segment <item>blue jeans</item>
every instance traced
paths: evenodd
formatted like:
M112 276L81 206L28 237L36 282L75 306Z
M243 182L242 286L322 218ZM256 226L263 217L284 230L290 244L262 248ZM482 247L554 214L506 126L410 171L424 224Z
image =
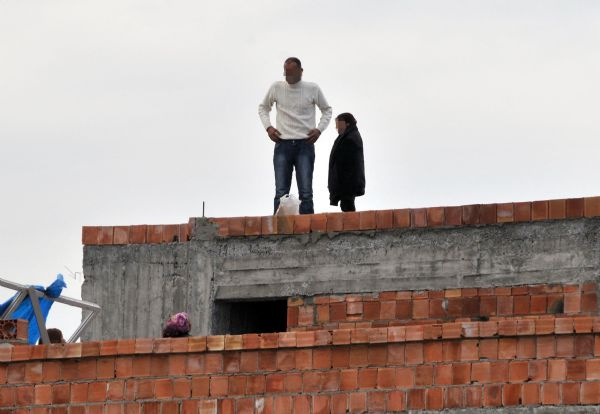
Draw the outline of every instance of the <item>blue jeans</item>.
M312 183L315 155L314 144L307 143L305 139L296 139L294 140L283 140L275 145L273 160L275 176L275 183L276 189L274 201L274 212L276 212L280 201L280 197L289 193L291 186L291 182L293 169L295 166L296 172L296 180L299 193L300 205L299 210L300 214L314 214Z

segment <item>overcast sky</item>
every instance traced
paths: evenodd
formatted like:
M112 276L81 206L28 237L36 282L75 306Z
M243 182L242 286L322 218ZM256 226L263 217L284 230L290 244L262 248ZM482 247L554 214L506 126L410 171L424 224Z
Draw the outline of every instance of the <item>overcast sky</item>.
M297 55L304 64L304 80L318 82L336 114L348 111L355 115L365 144L366 195L356 200L359 210L518 201L600 195L598 160L600 153L600 1L482 1L384 1L182 1L78 0L64 1L0 0L0 277L24 283L50 284L57 272L82 271L81 225L178 224L202 213L202 201L206 201L206 216L270 215L274 190L271 144L259 120L256 107L273 81L282 79L284 58ZM332 124L317 141L314 186L316 212L337 210L328 205L327 160L336 132ZM56 307L48 323L70 334L78 323L78 315ZM67 277L69 296L80 296L79 282ZM2 301L11 294L2 290Z

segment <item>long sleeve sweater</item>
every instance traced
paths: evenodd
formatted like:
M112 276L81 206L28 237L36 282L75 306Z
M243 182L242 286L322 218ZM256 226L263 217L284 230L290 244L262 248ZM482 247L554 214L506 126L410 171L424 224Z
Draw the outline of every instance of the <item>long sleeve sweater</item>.
M301 81L294 84L289 84L285 81L279 81L272 84L263 100L259 105L258 110L261 121L265 129L271 126L270 113L273 103L276 103L276 127L281 134L281 139L306 139L309 130L315 128L316 123L315 112L316 105L321 112L321 117L317 128L322 132L327 128L332 116L332 110L318 85L314 83Z

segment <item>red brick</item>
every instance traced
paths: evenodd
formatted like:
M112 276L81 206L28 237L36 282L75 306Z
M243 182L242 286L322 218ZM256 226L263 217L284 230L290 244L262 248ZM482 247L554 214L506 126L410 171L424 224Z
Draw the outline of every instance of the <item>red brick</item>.
M513 299L515 299L511 296L498 296L497 299L497 314L500 315L513 315L514 311L513 304Z
M584 216L587 217L596 217L600 216L600 197L587 197L585 198L584 199Z
M410 215L411 227L425 227L428 225L427 220L427 209L423 208L418 208L420 209L411 209L410 211Z
M162 240L160 241L167 243L178 242L179 240L179 225L175 224L171 225L163 225L163 229Z
M358 375L358 386L360 389L371 388L375 388L377 385L378 372L377 368L364 368L359 370Z
M245 217L244 229L244 235L249 236L256 236L261 234L262 228L261 217Z
M435 364L434 367L434 383L437 385L451 385L453 376L452 364Z
M51 385L47 384L39 384L35 385L34 392L34 404L39 405L46 405L52 403L52 389ZM16 401L16 396L14 393L14 389L7 389L12 393L12 397L9 401ZM3 402L6 397L7 396L3 396Z
M403 228L411 226L411 215L409 209L400 209L396 210L393 210L393 228Z
M473 386L471 387L466 387L464 390L464 403L466 407L482 407L482 388L477 386Z
M522 384L505 384L502 388L502 400L503 406L513 406L520 405L521 401L521 394Z
M368 230L375 229L376 227L376 211L363 211L359 212L359 226L360 230Z
M406 388L412 387L415 383L415 373L413 368L396 368L395 373L395 387Z
M509 364L509 382L524 382L528 380L529 374L529 365L528 361L511 361Z
M462 222L467 225L479 224L479 205L466 205L462 207Z
M464 407L464 398L463 391L464 387L453 387L449 388L446 388L446 408L459 408Z
M499 338L498 359L514 359L516 356L516 348L517 342L516 338Z
M359 212L342 212L343 227L343 231L347 231L360 230L360 216Z
M531 221L531 204L533 203L527 202L520 202L518 203L514 203L514 216L515 222L524 222Z
M581 384L581 404L600 404L600 382L585 382Z
M497 314L497 298L494 296L484 296L480 298L480 315L485 316L493 316Z
M407 408L411 410L418 410L425 409L425 389L410 389L407 394Z
M280 215L276 216L277 224L277 231L279 235L286 235L293 234L294 230L294 223L297 216L287 215Z
M565 293L564 298L564 314L575 314L581 311L581 293Z
M530 360L529 363L529 372L528 376L530 381L540 382L541 381L546 381L547 377L547 369L548 361L544 360Z
M535 201L531 203L531 218L533 221L544 220L548 219L548 201Z
M339 302L341 303L331 303L329 306L329 317L331 321L344 321L346 318L346 305L348 305L344 302Z
M431 207L426 209L427 215L427 225L433 227L440 226L444 225L445 220L444 213L444 207Z
M514 221L514 217L513 204L511 203L500 203L502 204L497 204L497 222L499 223L508 222L512 222Z
M89 384L88 391L88 402L100 402L106 400L107 384L104 382L93 382Z
M350 394L349 404L351 413L362 413L366 412L367 408L367 392L357 392Z
M396 372L395 368L377 368L377 376L376 387L380 389L385 388L394 388L396 381Z
M96 226L83 226L82 229L82 244L85 245L94 245L98 244L99 235L100 229L100 227Z
M101 226L103 227L99 227L98 244L106 245L107 244L113 244L113 232L114 228L111 226Z
M589 380L599 380L600 378L600 359L588 359L586 362L586 379Z
M556 200L548 200L548 219L564 219L566 216L566 200L562 199Z
M573 199L566 199L566 218L576 218L583 217L584 213L584 198L575 198Z
M580 387L580 383L561 383L562 404L567 405L574 405L579 404Z
M536 354L536 338L532 336L531 337L521 337L517 339L517 357L520 359L530 359L535 358Z
M537 358L545 358L552 357L556 355L555 346L555 338L552 336L541 336L537 338Z
M393 210L379 210L377 211L376 212L376 228L379 229L389 229L393 227Z
M567 360L567 375L566 380L584 380L586 377L586 360Z
M228 377L224 376L211 376L210 379L210 396L223 396L227 395L228 391Z
M412 301L410 300L397 300L396 303L396 316L395 314L396 319L403 320L411 319L412 317Z
M597 293L595 292L586 292L581 295L581 312L590 313L596 314L598 310Z
M426 362L440 362L443 360L442 347L442 342L432 341L430 342L426 342L423 346L423 357Z
M522 405L539 405L540 401L540 384L528 383L527 384L523 384L522 389Z
M530 296L524 295L520 296L515 296L513 301L513 305L514 307L513 311L515 315L528 315L530 312Z
M560 405L560 393L559 384L555 383L545 383L542 385L541 400L542 404L547 405Z
M495 224L497 221L497 208L496 204L484 204L479 206L479 224Z
M460 357L461 361L479 360L479 340L465 340L467 339L461 341L461 353Z
M462 225L462 209L459 205L458 207L445 207L443 216L444 218L444 224L448 226L458 226Z
M393 412L399 412L405 410L405 393L402 391L393 391L388 394L387 409Z
M516 334L517 329L517 324L515 319L511 319L507 320L500 320L498 323L498 332L500 336L515 336Z
M429 301L427 300L414 300L412 303L413 307L412 311L412 315L414 319L425 319L429 317Z
M433 365L419 365L415 367L415 386L431 386L433 383Z
M425 408L429 410L440 410L444 408L444 389L439 387L435 388L430 388L426 390L426 395Z
M548 362L548 381L563 381L566 379L567 365L565 359L549 359Z
M488 362L478 362L472 364L471 378L472 382L485 383L489 383L491 380L491 364Z
M295 234L305 234L311 232L311 227L312 215L298 215L294 217L293 232Z
M479 346L479 352L480 358L494 360L498 358L498 339L481 339Z
M406 343L405 348L405 352L406 364L409 365L419 364L423 363L423 342L416 342L414 343Z
M147 225L146 228L146 242L148 243L157 244L162 242L163 229L163 225Z
M129 227L127 226L115 226L114 228L113 239L113 243L121 245L130 243L129 242Z
M453 379L452 381L454 385L465 384L470 383L471 377L471 364L467 363L462 364L453 364L452 373Z
M574 355L574 337L569 335L567 336L556 336L556 357L568 357L572 358Z
M261 223L261 227L260 231L262 235L273 235L278 234L277 223L277 216L264 216L260 218Z
M388 365L403 365L405 361L405 345L401 344L390 343L388 346Z
M502 405L502 385L486 385L483 389L483 407L498 407Z
M449 362L460 361L460 341L443 341L443 357L444 361Z

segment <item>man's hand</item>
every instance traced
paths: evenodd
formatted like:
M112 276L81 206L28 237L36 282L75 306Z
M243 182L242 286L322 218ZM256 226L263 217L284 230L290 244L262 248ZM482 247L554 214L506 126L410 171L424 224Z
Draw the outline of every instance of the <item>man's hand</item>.
M317 140L321 134L321 132L319 129L315 128L308 131L308 135L307 142L311 144L314 144Z
M277 143L282 141L281 137L280 139L281 134L277 129L271 126L267 128L267 132L269 137L273 142Z

